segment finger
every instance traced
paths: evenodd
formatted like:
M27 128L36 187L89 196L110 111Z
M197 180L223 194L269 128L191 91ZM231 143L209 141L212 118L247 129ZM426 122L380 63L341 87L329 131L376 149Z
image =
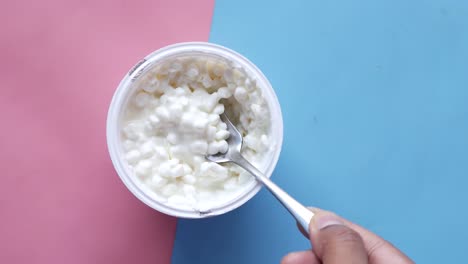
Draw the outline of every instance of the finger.
M369 263L384 263L388 262L388 259L392 259L392 263L397 264L408 264L415 263L410 259L406 255L396 248L393 245L377 235L368 230L341 217L334 214L334 213L316 208L309 208L318 215L332 215L336 217L341 221L347 226L356 231L362 237L366 251L369 257Z
M322 261L323 264L341 264L345 263L362 264L368 264L368 257L364 243L360 235L355 231L349 227L338 217L332 214L323 214L317 213L314 217L309 227L311 241L314 246L313 250L318 258Z
M290 253L283 258L281 262L281 264L320 264L320 262L316 256L311 250L307 250L307 251L294 252Z

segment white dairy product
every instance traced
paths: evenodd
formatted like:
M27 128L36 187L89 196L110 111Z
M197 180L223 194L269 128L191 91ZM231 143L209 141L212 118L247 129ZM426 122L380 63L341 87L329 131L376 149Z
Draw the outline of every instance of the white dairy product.
M225 204L236 197L243 188L255 179L235 165L227 164L220 165L206 160L205 155L227 152L228 146L226 140L229 136L226 126L220 119L220 115L225 111L244 137L243 156L259 168L273 147L270 141L270 112L261 90L253 79L242 69L225 60L211 57L197 56L172 58L157 65L141 76L136 84L137 89L128 101L123 114L122 145L128 165L134 176L160 200L170 206L178 208L189 208L195 210L205 210Z

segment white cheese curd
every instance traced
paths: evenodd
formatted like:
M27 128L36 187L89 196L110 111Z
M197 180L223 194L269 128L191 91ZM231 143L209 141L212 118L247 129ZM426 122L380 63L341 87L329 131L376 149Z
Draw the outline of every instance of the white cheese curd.
M169 206L180 208L187 208L200 211L223 205L236 198L241 188L255 180L247 172L233 164L217 164L206 160L206 155L226 152L228 148L226 140L229 136L226 126L220 119L220 114L225 112L244 136L244 142L242 152L245 158L259 168L274 146L270 142L270 112L261 90L253 79L242 69L223 59L199 56L186 56L171 59L154 66L141 76L136 84L137 89L129 99L123 113L121 136L125 158L133 174L142 185L150 189L158 198Z

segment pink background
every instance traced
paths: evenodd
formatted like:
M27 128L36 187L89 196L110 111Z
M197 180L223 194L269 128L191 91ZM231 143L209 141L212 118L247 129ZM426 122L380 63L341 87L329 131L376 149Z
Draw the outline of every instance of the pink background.
M114 90L125 73L141 58L155 49L176 42L208 39L214 0L120 1L61 1L57 0L37 1L4 1L0 10L0 123L0 170L2 174L0 188L0 263L169 263L176 226L175 219L162 215L145 206L130 194L115 173L107 152L105 137L106 112Z

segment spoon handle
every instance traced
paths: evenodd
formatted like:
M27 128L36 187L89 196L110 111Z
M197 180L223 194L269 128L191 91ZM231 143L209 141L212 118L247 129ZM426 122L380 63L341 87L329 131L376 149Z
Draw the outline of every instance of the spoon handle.
M313 217L314 213L301 204L268 178L263 175L263 174L241 155L240 154L233 157L231 157L233 162L243 168L254 176L256 180L262 183L291 214L301 226L309 235L309 224Z

